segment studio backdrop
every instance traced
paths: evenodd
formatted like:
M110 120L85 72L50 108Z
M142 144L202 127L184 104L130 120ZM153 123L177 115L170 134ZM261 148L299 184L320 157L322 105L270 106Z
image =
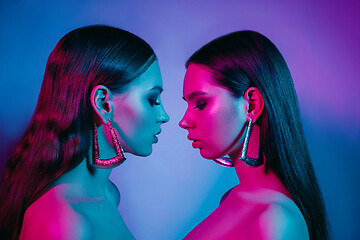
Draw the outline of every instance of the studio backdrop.
M169 1L113 0L97 1L93 0L33 1L19 0L15 1L1 0L0 5L0 155L2 167L10 150L22 135L30 120L36 104L48 55L59 39L66 33L78 27L94 24L106 24L130 31L144 39L153 47L158 57L164 83L163 104L170 117L170 123L164 124L158 143L153 146L153 154L145 158L130 155L124 164L113 170L111 177L122 193L119 209L132 233L139 240L164 240L181 239L194 227L218 206L222 194L238 183L234 169L222 167L200 156L198 149L194 149L186 138L187 132L177 126L185 111L187 105L182 99L182 87L186 60L196 50L207 42L221 35L238 30L255 30L269 37L281 51L290 68L298 95L307 140L315 169L324 197L335 239L355 239L359 236L360 208L359 186L360 152L360 85L359 81L360 31L360 2L355 0L331 1L319 0L283 1L251 0Z

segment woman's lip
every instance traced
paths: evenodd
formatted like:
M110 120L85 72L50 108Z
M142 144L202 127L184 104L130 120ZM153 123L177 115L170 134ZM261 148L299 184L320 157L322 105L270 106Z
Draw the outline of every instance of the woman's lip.
M159 142L158 141L157 135L156 137L154 134L154 141L153 139L154 143L155 143Z
M198 140L194 140L192 143L192 147L195 148L200 148L200 141Z
M189 135L186 137L191 141L198 141L198 140Z

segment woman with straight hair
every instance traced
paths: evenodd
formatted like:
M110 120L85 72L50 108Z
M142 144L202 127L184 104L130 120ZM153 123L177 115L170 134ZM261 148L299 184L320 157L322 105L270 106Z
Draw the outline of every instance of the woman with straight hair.
M108 178L112 169L125 161L125 152L140 156L149 156L152 151L152 144L157 142L156 135L160 133L162 124L168 121L169 117L163 108L160 98L162 90L162 81L156 55L150 46L143 40L130 32L109 26L94 25L75 29L64 36L57 44L49 56L41 89L36 108L30 123L18 146L6 163L6 167L1 179L0 217L1 239L134 239L117 209L120 199L119 190Z
M190 232L184 239L269 239L309 239L313 240L329 239L328 224L323 198L318 185L305 139L297 98L290 72L286 63L278 49L268 38L254 31L239 31L222 36L208 43L193 54L186 63L187 72L185 76L183 94L188 107L179 125L189 132L188 137L194 148L199 148L201 156L225 166L234 166L240 183L224 195L218 208Z

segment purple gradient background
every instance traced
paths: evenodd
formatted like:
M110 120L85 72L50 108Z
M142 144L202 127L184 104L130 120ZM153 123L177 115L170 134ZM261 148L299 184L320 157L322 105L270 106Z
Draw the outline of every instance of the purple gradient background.
M2 163L9 150L22 134L31 117L37 101L47 57L58 40L67 32L77 27L92 24L106 24L126 29L142 37L152 45L158 55L164 81L163 103L171 118L170 122L163 127L163 132L151 156L146 159L129 155L126 163L113 170L111 177L120 189L122 199L119 208L127 224L137 239L180 239L216 207L222 194L237 183L234 170L221 167L209 161L202 159L197 150L193 150L186 138L186 132L177 126L187 105L182 100L182 82L185 71L184 64L188 57L198 48L215 37L237 30L251 29L263 33L275 43L283 54L291 70L299 98L305 130L315 169L323 192L335 239L355 239L359 236L360 208L359 180L360 156L360 84L358 75L360 50L360 2L355 0L333 1L286 1L268 1L264 0L252 1L158 1L117 1L113 0L97 1L62 1L58 3L43 0L27 1L2 0L0 4L0 82L1 86L0 103L0 154Z

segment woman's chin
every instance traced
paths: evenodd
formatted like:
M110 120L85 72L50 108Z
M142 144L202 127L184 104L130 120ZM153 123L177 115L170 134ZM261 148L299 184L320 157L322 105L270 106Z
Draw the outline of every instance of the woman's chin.
M200 150L200 154L203 158L211 160L218 158L220 157L218 155L213 153L214 152L209 152L203 149L203 148L201 149Z
M150 149L143 149L140 151L138 151L132 154L143 157L147 157L147 156L151 155L152 151L152 147L148 148Z
M146 157L150 155L151 155L152 151L152 146L148 146L150 147L144 147L137 149L126 149L125 152L126 154L130 154L128 153L135 155L135 156Z

